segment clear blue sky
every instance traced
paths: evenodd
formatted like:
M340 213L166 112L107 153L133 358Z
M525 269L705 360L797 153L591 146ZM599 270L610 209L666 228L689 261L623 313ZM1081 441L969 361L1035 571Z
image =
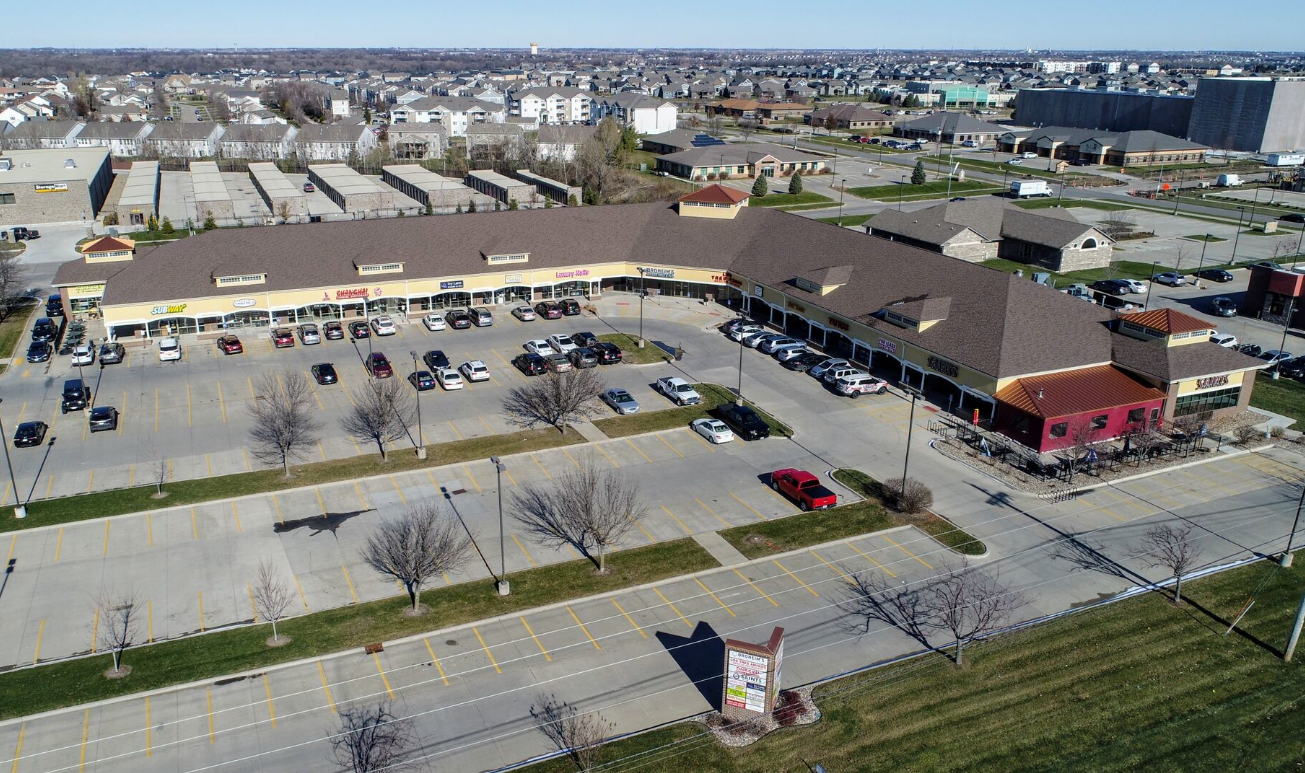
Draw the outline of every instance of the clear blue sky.
M5 27L11 33L0 47L270 47L523 47L533 40L545 47L873 48L1146 49L1286 50L1300 47L1300 1L1266 0L1249 5L1210 0L1157 1L1109 0L1075 3L1060 0L1010 5L1010 15L990 0L936 0L926 3L903 0L827 0L821 3L763 0L744 2L663 0L659 2L500 0L378 3L310 0L137 0L108 15L104 3L75 0L54 4L15 0L6 4Z

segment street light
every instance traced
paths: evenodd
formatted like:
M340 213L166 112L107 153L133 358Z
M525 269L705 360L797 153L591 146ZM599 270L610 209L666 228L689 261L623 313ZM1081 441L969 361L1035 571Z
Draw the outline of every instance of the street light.
M911 395L911 404L910 415L908 421L908 435L906 441L902 482L903 491L905 489L909 467L909 457L911 441L913 430L913 419L917 397L921 394L920 390L908 385L903 385L901 389Z
M0 418L0 445L3 445L5 458L12 486L16 499L16 505L14 509L15 518L25 518L26 514L26 508L22 501L22 497L17 485L8 448L8 442L1 416ZM4 400L0 398L0 404Z
M1151 274L1148 282L1147 291L1144 302L1143 310L1149 309L1149 299L1151 288L1154 283L1155 275L1155 269L1158 263L1153 261L1151 265Z
M1231 265L1235 264L1236 252L1242 227L1242 219L1245 213L1245 207L1238 206L1239 218L1233 244L1232 253L1230 257L1229 264Z
M645 267L637 267L641 279L640 302L639 337L637 344L640 349L644 348L644 332L643 328L644 314L644 299L646 295Z
M417 412L418 446L416 455L419 460L425 460L427 456L427 450L424 443L424 438L422 426L420 388L417 388L416 404L417 408ZM414 350L410 350L410 354L412 358L414 367L414 387L419 387L419 383L415 375L418 370L417 352Z
M1291 531L1289 533L1286 549L1280 560L1280 566L1286 568L1292 566L1293 546L1294 536L1299 524L1302 510L1302 506L1305 506L1305 485L1302 485L1302 489L1301 496L1295 514Z
M839 216L838 223L839 227L842 227L843 208L845 189L846 189L846 179L844 178L840 180L841 186L840 184Z
M497 491L500 538L500 574L496 584L499 595L505 596L510 594L510 585L506 575L505 560L505 540L502 499L502 475L507 469L498 456L491 456L490 461L495 465L497 478Z
M738 384L735 404L741 407L743 404L742 387L744 347L743 340L746 336L740 335L739 340ZM746 318L740 307L740 317L739 315L740 326L745 323Z

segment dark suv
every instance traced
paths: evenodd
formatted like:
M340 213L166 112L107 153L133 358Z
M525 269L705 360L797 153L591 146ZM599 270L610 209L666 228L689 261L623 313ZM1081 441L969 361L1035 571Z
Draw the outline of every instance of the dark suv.
M717 416L722 420L739 436L746 440L756 440L770 437L770 429L766 422L752 409L746 405L740 406L731 403L720 407L716 411Z
M573 365L577 369L582 369L596 367L598 364L598 360L593 350L583 347L579 347L570 351L567 355Z
M581 308L579 304L575 299L563 299L557 302L564 316L577 316L581 314Z
M42 317L37 320L32 330L32 342L50 342L54 341L58 333L58 329L53 320L47 317Z
M90 390L81 379L71 379L64 382L61 401L61 412L65 414L73 410L83 410L88 406L90 399Z
M622 350L614 343L601 341L589 348L591 348L597 358L599 363L603 365L616 364L622 362Z

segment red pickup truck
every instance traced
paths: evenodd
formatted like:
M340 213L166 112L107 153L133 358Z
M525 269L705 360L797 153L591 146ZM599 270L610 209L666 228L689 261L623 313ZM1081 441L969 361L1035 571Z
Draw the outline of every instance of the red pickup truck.
M826 509L837 505L837 495L822 485L817 477L810 472L789 468L773 471L770 476L770 486L798 503L799 507L803 510Z

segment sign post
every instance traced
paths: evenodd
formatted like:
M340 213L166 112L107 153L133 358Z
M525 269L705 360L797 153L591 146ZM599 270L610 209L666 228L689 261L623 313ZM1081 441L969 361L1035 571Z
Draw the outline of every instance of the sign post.
M784 628L775 627L767 643L759 644L730 639L725 642L725 678L720 713L728 719L749 720L772 713L780 691L783 654Z

